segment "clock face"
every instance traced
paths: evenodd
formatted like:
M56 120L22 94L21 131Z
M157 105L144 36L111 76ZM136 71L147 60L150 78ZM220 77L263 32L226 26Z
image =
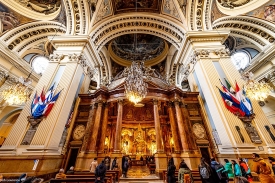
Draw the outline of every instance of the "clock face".
M193 126L193 132L197 138L202 139L205 137L205 131L204 127L200 124L199 123L195 123Z
M80 125L76 126L73 132L73 139L75 140L79 140L84 136L85 132L85 126L83 125Z

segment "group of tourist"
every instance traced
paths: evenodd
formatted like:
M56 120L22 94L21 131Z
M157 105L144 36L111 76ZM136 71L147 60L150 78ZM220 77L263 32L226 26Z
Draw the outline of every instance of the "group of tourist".
M210 165L206 161L202 156L200 163L198 167L200 176L203 183L228 183L230 178L234 179L234 183L248 183L253 181L251 172L254 172L258 174L259 179L261 183L275 183L275 180L273 176L270 167L258 154L254 153L252 154L253 162L251 169L249 168L247 160L242 158L238 158L238 163L234 160L229 161L229 160L224 158L225 164L223 165L216 161L215 158L211 158ZM178 177L178 183L192 183L194 182L191 170L189 168L183 159L179 166ZM167 183L176 183L175 175L176 167L174 164L173 158L171 158L168 163L167 174ZM272 165L273 173L275 173L275 158L271 157L268 157L269 161Z

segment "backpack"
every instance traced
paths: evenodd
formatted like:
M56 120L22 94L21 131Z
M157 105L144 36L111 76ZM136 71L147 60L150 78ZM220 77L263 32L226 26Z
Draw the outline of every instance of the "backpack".
M184 183L191 183L190 176L190 174L184 174Z
M228 178L228 177L227 173L223 165L219 164L217 164L216 166L215 164L215 169L218 176L220 180L227 180Z
M201 175L203 179L209 179L210 175L208 170L207 167L203 166L205 167L200 167L200 175Z

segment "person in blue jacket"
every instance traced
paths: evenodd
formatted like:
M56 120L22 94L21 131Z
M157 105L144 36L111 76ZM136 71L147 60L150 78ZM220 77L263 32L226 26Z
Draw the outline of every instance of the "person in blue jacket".
M238 182L239 178L237 178L242 176L241 169L239 165L235 160L231 160L233 166L235 178L234 177L234 182Z

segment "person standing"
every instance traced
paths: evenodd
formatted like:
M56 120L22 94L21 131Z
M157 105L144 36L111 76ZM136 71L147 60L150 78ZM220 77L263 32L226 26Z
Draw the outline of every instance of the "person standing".
M202 182L203 183L212 183L213 181L213 175L211 167L209 166L205 160L206 159L202 157L201 160L201 161L198 167L200 175Z
M244 160L245 159L239 158L238 157L239 166L240 164L241 172L242 176L243 176L248 179L249 183L250 182L254 181L252 180L252 176L251 171L247 164Z
M105 165L107 170L110 170L110 164L111 158L108 156L106 156L104 160Z
M115 170L114 169L117 163L117 157L115 157L112 163L111 170Z
M72 165L70 168L66 173L66 174L71 175L75 174L74 173L74 167Z
M268 157L269 161L272 166L273 174L275 174L275 158L271 157Z
M55 179L65 179L66 178L66 174L64 174L64 169L60 169L58 174L56 174Z
M167 176L167 183L174 183L176 182L175 178L175 174L176 166L174 164L173 158L171 158L168 163Z
M96 167L95 172L95 179L96 177L95 183L104 183L104 180L106 172L106 167L104 161L104 160Z
M123 170L122 174L123 172L123 177L127 178L127 174L129 166L129 161L127 157L126 156L124 162L123 166Z
M181 163L180 166L178 174L178 182L181 183L192 183L194 182L193 177L191 171L187 165L186 163Z
M96 168L98 165L97 157L96 159L95 157L90 166L90 172L94 173L96 169Z
M261 183L275 183L275 179L274 178L271 174L271 170L268 165L264 162L263 158L259 158L261 157L256 153L253 153L252 155L253 161L252 172L256 172L258 175L259 179Z
M225 168L219 163L214 159L216 158L211 158L211 167L213 174L213 179L215 183L226 183L228 182L228 178Z
M224 166L229 178L234 178L233 168L232 167L232 163L230 163L228 159L224 159L225 163L225 165Z

